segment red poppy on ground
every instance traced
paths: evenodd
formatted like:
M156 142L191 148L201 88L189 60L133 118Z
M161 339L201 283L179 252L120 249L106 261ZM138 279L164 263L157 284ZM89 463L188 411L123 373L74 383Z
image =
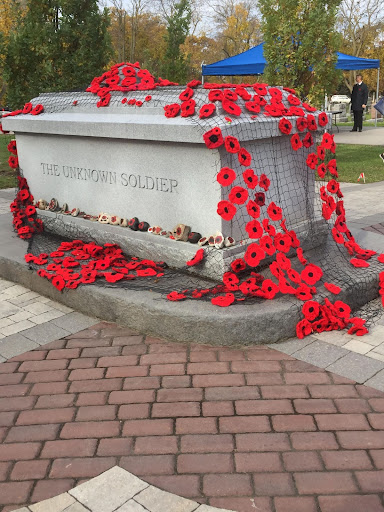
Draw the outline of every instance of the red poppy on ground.
M318 175L321 179L324 179L326 174L327 170L324 163L322 163L317 167L317 171Z
M217 182L223 186L227 186L231 185L236 178L236 174L234 170L228 167L223 167L219 172L217 176Z
M317 125L315 117L311 114L308 114L307 117L308 129L312 131L316 131L317 129Z
M304 337L311 334L312 332L312 328L311 323L306 319L302 319L304 320L299 321L297 325L296 326L296 334L299 339L304 339Z
M223 279L222 279L225 286L226 290L231 291L235 291L239 289L238 282L239 284L239 279L236 275L236 274L231 272L227 272L223 274Z
M261 225L259 221L255 220L253 220L247 223L245 228L248 234L249 238L254 239L260 238L263 234L263 230Z
M263 297L268 300L272 300L276 295L279 291L279 286L274 283L271 279L265 279L262 284L261 289L263 293Z
M218 203L217 212L224 220L228 221L232 220L232 219L236 213L237 209L231 202L224 200Z
M227 293L223 296L217 296L212 298L211 301L212 304L215 305L222 307L227 307L231 305L235 300L235 296L231 293Z
M271 236L275 236L276 232L276 230L274 226L270 224L269 225L269 220L268 218L264 218L262 222L265 232L269 234Z
M209 149L213 149L219 147L223 145L224 141L220 128L216 127L215 127L205 133L203 136L204 141L206 145Z
M247 212L251 217L255 219L259 218L260 214L260 208L258 204L254 201L250 200L247 204Z
M270 186L270 181L266 175L262 173L259 179L259 186L265 190L265 191L269 191L268 190Z
M33 107L32 103L28 102L27 104L26 102L22 111L23 114L28 114L32 111Z
M224 117L224 118L227 122L228 123L230 124L232 121L232 119L228 117Z
M240 144L237 138L236 138L232 136L226 136L224 140L224 143L226 151L234 154L239 152L241 148Z
M327 189L330 193L335 194L338 192L340 187L338 182L337 182L333 179L329 181L327 185Z
M239 152L238 153L238 159L240 164L244 166L248 166L251 164L251 160L252 158L250 154L245 148L241 148Z
M233 102L238 100L238 96L236 92L229 90L224 90L223 93L224 99L231 101L233 101Z
M301 277L304 282L311 286L316 284L321 278L323 274L323 272L321 268L313 264L309 264L302 270L301 275Z
M145 98L146 103L147 102L151 101L152 97L151 95L147 95Z
M276 254L276 261L278 265L279 265L281 269L286 271L287 270L291 268L291 260L284 254L280 252Z
M238 204L240 205L245 203L245 202L248 198L248 192L245 188L238 186L234 187L233 187L229 194L229 200L233 203Z
M345 303L341 301L336 301L333 305L335 312L338 317L343 318L349 319L350 317L351 312L351 308Z
M306 265L307 263L307 259L305 259L303 253L303 249L300 247L298 247L297 250L297 256L299 260L302 265Z
M306 301L312 299L313 297L311 288L304 284L301 284L297 289L295 293L295 295L299 300Z
M209 101L213 102L216 101L222 101L223 99L223 92L220 90L210 90L208 94L208 97Z
M299 117L296 121L296 125L298 130L301 132L303 132L306 128L307 130L308 125L307 120L305 117Z
M256 113L260 113L260 106L259 102L255 101L248 101L245 103L245 107L249 112Z
M291 115L303 117L305 116L305 113L303 109L299 107L293 106L292 106L287 110L286 114L290 116Z
M302 143L300 138L298 134L297 133L293 135L292 136L290 140L292 148L292 149L296 151L302 147Z
M306 164L310 169L315 170L318 163L318 158L316 154L314 153L310 153L307 157L306 162Z
M25 209L25 213L28 217L34 215L36 213L36 209L35 206L31 205L28 205Z
M290 105L297 106L301 104L301 100L295 96L291 94L289 94L287 98L287 102L288 101Z
M182 293L178 293L177 291L172 291L174 292L170 292L167 296L167 299L171 301L180 301L185 299L186 297L186 295Z
M30 113L33 115L37 115L41 114L44 110L44 109L43 105L39 104L32 109Z
M265 106L264 113L265 115L268 114L273 117L281 117L284 115L285 111L284 112L279 108L276 105L268 104Z
M265 193L263 192L256 192L255 195L255 201L258 206L260 206L260 207L265 205Z
M18 166L19 162L17 156L10 156L8 160L8 163L11 168L16 169Z
M336 228L332 228L332 235L336 243L340 244L344 244L345 241L343 236Z
M248 187L249 188L253 190L257 185L258 183L258 176L255 174L253 169L246 169L243 173L243 178L245 182Z
M292 130L292 124L288 119L284 118L282 118L279 122L279 126L278 124L280 131L284 134L290 134Z
M324 150L323 146L319 145L317 147L317 156L318 156L320 160L324 160L325 156L325 148Z
M238 86L240 87L236 87L235 92L245 101L246 101L250 100L252 96L251 95L244 87Z
M193 97L194 93L193 89L189 87L187 87L181 94L180 92L179 99L183 102L190 100Z
M119 281L123 279L126 276L122 273L116 272L104 272L104 277L107 282L114 283Z
M194 79L190 81L187 85L188 87L193 88L198 87L196 86L201 85L201 81Z
M320 310L320 305L318 302L309 300L311 301L306 302L302 307L302 312L304 316L307 320L312 322L313 321L319 316Z
M324 285L325 288L329 291L334 294L339 294L341 290L341 288L331 283L329 283L325 282Z
M308 132L305 136L302 141L303 146L307 148L311 147L314 143L313 138L310 132Z
M342 214L338 216L335 222L335 227L338 231L342 233L346 233L348 230L348 228L346 222L345 215ZM371 253L374 254L374 252Z
M318 124L322 127L324 127L328 122L328 117L326 113L325 112L321 112L318 117Z
M287 275L291 281L297 284L300 284L301 282L301 277L299 273L294 269L290 268L286 270L287 274Z
M204 256L204 249L199 249L191 260L187 261L186 264L188 266L194 266L201 262L203 260Z
M265 253L263 249L257 244L255 243L251 243L247 248L244 257L245 262L250 266L253 267L257 267L262 259L264 259L265 255Z
M284 278L284 274L282 270L275 260L274 262L269 265L269 268L273 276L274 276L279 280Z
M267 255L273 255L276 251L273 241L271 237L267 235L266 235L262 237L261 237L259 241L260 247L264 250Z
M175 103L174 104L170 104L165 106L164 109L165 117L170 118L176 117L179 113L181 108L179 104Z
M356 268L365 268L370 266L370 264L366 261L362 259L358 258L352 258L350 261L351 264Z
M333 136L326 132L323 134L322 141L322 146L326 149L330 149L334 141L333 140Z
M60 292L65 286L65 281L62 276L57 275L53 277L51 281L52 285L55 286Z
M281 90L275 87L270 87L268 90L268 92L274 100L279 101L281 101L283 96Z
M195 100L191 99L184 101L181 105L181 117L188 117L195 114L195 110L196 104Z
M257 281L254 277L250 277L252 278L249 278L239 285L239 290L245 295L251 295L255 294L256 291L259 290L259 286L257 285Z
M289 251L291 247L291 239L289 235L285 234L277 233L275 236L274 240L274 244L276 248L276 250L285 253L289 252Z
M327 167L327 168L331 175L335 176L337 179L338 175L337 168L337 163L335 159L332 159L328 162Z
M381 263L384 263L384 254L380 254L377 259L379 259L377 260Z
M137 107L141 107L143 104L143 102L139 100L137 100L135 104ZM183 112L182 111L182 116L184 117L186 116L183 116ZM193 112L194 114L194 111Z
M344 202L341 200L336 203L336 211L337 215L343 215L345 216Z
M316 110L316 108L307 103L303 102L302 105L308 112L315 112Z
M222 103L222 107L227 113L231 115L240 116L242 112L240 106L233 102L227 99L223 99Z
M271 220L276 221L281 220L282 218L282 209L273 202L271 202L267 209L267 212Z
M252 86L255 92L259 94L259 95L263 95L263 96L267 94L267 88L268 84L260 83L254 83Z
M199 117L202 119L210 117L214 112L215 112L216 108L215 104L211 103L210 103L202 106L199 111Z
M17 155L17 153L16 140L12 139L7 146L8 151L15 155Z
M246 264L242 258L238 258L233 261L230 266L233 271L233 272L237 273L242 271L246 268Z

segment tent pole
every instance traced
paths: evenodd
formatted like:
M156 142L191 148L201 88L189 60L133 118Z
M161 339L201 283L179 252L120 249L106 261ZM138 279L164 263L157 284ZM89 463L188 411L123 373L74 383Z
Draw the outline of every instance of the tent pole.
M380 68L378 68L377 75L377 80L376 97L376 103L379 99L379 82L380 72ZM377 111L375 108L375 127L377 127Z
M204 85L204 81L203 68L204 61L202 61L201 66L201 79L202 85Z

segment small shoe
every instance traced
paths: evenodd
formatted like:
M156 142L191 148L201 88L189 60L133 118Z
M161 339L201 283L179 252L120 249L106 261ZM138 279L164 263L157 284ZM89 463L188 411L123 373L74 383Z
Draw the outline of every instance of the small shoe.
M128 227L128 220L125 218L121 218L120 221L120 226L123 227Z
M39 199L37 203L37 207L41 210L45 210L48 205L47 206L47 201L46 201L43 199Z
M111 216L110 223L112 225L117 226L115 225L120 225L121 221L120 217L116 216Z
M138 229L139 221L137 217L134 217L130 219L128 223L128 227L132 230L137 231Z
M222 234L221 233L217 233L215 237L215 239L214 244L216 249L220 249L224 247L224 238Z
M59 205L57 200L54 198L52 198L49 204L47 209L50 211L57 211L59 209Z
M79 208L75 208L71 210L71 216L76 217L80 214L80 210Z
M201 238L201 234L196 232L190 232L188 236L188 242L193 243L193 244L198 243L198 242Z
M177 224L173 230L173 236L174 236L176 240L184 241L188 241L188 236L191 230L191 228L190 227L183 224Z
M68 211L68 204L66 203L64 203L61 208L59 212L60 213L65 213L63 212Z
M149 227L149 223L143 221L138 224L138 230L143 232L148 231Z
M103 224L109 224L110 220L110 216L107 214L103 213L99 215L98 223L99 222Z
M235 242L234 238L230 237L226 237L224 241L224 243L225 247L229 247L234 245L235 243Z
M203 246L208 243L208 238L206 237L202 237L198 242L198 244L200 247Z

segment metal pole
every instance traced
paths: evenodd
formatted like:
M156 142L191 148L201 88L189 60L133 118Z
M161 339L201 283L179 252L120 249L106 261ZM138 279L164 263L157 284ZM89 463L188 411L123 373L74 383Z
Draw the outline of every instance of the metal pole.
M379 82L380 72L380 68L378 68L377 76L377 80L376 97L376 102L378 101L379 97ZM375 127L377 127L377 111L375 108Z
M204 60L201 64L201 70L202 80L201 78L202 85L204 85L204 81L203 68Z

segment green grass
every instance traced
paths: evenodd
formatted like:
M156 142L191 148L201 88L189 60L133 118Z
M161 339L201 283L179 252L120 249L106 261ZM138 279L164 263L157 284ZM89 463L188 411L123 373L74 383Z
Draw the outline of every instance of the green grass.
M384 162L379 158L379 154L383 152L384 142L382 146L353 145L347 144L338 144L336 151L337 166L340 182L345 182L356 183L361 172L364 172L366 179L366 183L371 183L380 181L384 181Z
M6 134L5 135L1 134L0 137L0 189L15 187L16 183L16 172L9 167L8 163L8 159L10 154L7 149L8 142L14 137Z

